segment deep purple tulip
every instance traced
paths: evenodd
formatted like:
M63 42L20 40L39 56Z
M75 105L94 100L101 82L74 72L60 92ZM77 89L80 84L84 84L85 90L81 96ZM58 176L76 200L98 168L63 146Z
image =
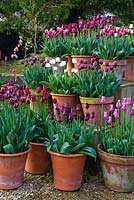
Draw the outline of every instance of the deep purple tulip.
M90 113L86 113L85 116L85 121L88 121L90 118Z
M95 112L92 112L91 117L91 119L94 119L95 117Z
M76 109L76 111L80 111L82 107L81 104L77 104Z
M86 108L87 110L90 106L90 104L86 103Z

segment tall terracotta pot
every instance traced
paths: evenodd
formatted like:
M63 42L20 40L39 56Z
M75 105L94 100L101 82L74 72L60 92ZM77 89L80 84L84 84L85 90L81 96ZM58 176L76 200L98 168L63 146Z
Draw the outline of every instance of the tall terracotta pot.
M126 81L134 81L134 56L131 56L127 57L127 65L125 69L125 77Z
M73 55L71 56L72 58L72 63L74 64L74 68L78 69L78 65L79 65L81 60L86 60L88 64L91 64L91 60L92 56L84 55Z
M67 68L68 74L69 76L72 75L72 68L74 68L74 63L73 65L71 55L68 55Z
M101 150L100 145L98 145L98 152L101 162L102 169L104 180L106 187L110 189L111 190L121 192L130 192L134 190L134 156L123 156L111 154L105 152Z
M106 69L108 69L115 64L113 63L116 62L117 66L116 64L115 70L117 78L117 79L121 81L123 76L123 74L125 70L127 62L126 60L103 60L103 65L102 63L101 68L105 70ZM107 65L108 63L108 67Z
M77 99L77 95L73 94L57 94L51 93L52 97L52 99L56 99L59 107L61 109L63 105L68 104L71 108L71 106L75 105L75 103ZM54 107L55 109L55 105L54 103Z
M52 163L54 175L54 184L56 188L61 190L68 191L73 191L78 189L81 187L83 174L86 157L86 155L82 154L72 154L66 155L57 153L50 151L49 152L51 156Z
M50 157L45 148L44 144L38 143L30 142L31 150L28 154L28 155L25 168L26 171L33 174L43 174L47 172L48 172L48 171L50 167Z
M87 122L87 124L90 124L95 123L99 125L99 124L104 123L103 112L103 110L106 111L110 110L109 109L110 104L112 104L114 100L114 96L109 97L105 97L106 99L105 105L104 103L102 107L102 105L100 100L102 99L98 98L94 98L84 97L80 96L79 99L80 97L80 102L81 102L84 114L86 116L87 111L89 114L90 112L90 118ZM87 108L87 104L89 104L89 108ZM92 117L92 115L94 112L94 117Z
M27 155L30 150L30 147L29 150L28 150L24 152L12 154L0 154L0 189L13 189L17 188L23 184L24 176L24 172L25 166Z

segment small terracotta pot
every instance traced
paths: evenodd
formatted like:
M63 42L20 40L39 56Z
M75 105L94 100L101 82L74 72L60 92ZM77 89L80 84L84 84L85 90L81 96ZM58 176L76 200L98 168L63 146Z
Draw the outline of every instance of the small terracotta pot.
M45 148L44 144L38 143L30 142L31 150L28 154L28 155L26 163L25 170L26 171L33 174L43 174L47 172L48 172L48 171L50 167L50 157Z
M127 65L125 69L125 77L126 81L134 81L134 56L131 56L127 57Z
M23 184L24 176L24 172L26 160L28 152L30 152L31 149L29 148L30 149L24 152L12 154L0 154L0 189L13 189L17 188Z
M123 156L111 154L107 153L102 150L101 149L99 144L98 146L98 153L101 160L101 163L104 180L106 187L110 189L111 190L119 192L130 192L134 190L134 156Z
M66 155L49 151L49 152L51 156L52 163L54 174L54 184L56 188L61 190L68 191L73 191L78 189L81 187L83 174L86 157L86 155L82 154L72 154Z
M102 105L100 101L102 99L98 98L94 98L84 97L80 96L79 99L80 97L80 101L82 105L84 116L85 114L85 117L87 112L91 114L94 113L95 115L96 116L92 119L91 117L87 122L87 124L91 124L95 123L99 125L100 124L102 123L103 125L104 121L103 114L103 110L106 111L110 110L109 109L109 106L112 102L113 104L114 98L114 96L109 97L105 97L106 99L106 103ZM86 106L87 102L89 104L89 108L87 110Z
M101 68L105 70L108 69L109 69L109 67L113 66L114 62L116 62L117 66L116 64L115 70L117 79L121 81L121 80L123 76L123 74L125 70L127 62L126 60L103 60L103 65L102 63ZM107 65L108 63L108 67Z
M52 97L52 99L56 99L59 107L61 109L63 105L68 104L70 107L74 105L76 101L77 97L77 95L75 94L57 94L51 93ZM54 103L54 107L55 109L55 105Z
M78 69L78 65L79 65L81 60L86 60L88 64L91 64L91 60L92 56L84 55L73 55L71 56L73 60L74 58L76 62L77 63L72 63L74 64L74 68Z

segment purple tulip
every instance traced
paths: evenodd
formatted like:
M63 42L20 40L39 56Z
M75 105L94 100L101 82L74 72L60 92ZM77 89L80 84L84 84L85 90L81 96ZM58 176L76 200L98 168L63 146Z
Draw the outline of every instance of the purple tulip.
M88 121L90 118L90 113L85 113L85 121Z
M134 116L134 107L132 107L130 111L130 115L133 116Z
M76 111L80 111L82 107L81 108L81 104L77 104L76 109Z
M90 104L86 103L86 108L87 110L90 106Z
M124 111L126 111L127 107L126 103L123 103L121 109Z
M91 117L91 119L94 119L95 117L95 112L92 112Z

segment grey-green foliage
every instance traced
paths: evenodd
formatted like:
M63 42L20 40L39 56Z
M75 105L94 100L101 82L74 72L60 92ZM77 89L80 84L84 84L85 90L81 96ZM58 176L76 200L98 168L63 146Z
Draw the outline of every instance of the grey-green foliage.
M32 89L36 89L39 85L42 85L41 81L42 83L42 81L46 81L47 83L49 75L52 73L52 69L50 68L43 67L39 64L34 64L36 65L30 66L22 73L22 77L21 79L25 82L28 87Z
M69 77L67 73L61 74L63 73L59 73L56 75L54 74L49 76L49 80L50 81L46 82L46 84L51 91L56 94L73 94L74 92L74 86L78 84L77 83L78 78L76 74L73 74L70 76Z
M71 44L70 42L71 38L69 37L64 37L60 36L62 37L52 37L48 39L49 38L45 38L43 41L41 46L45 55L49 57L63 57L69 54L70 52Z
M93 52L96 51L97 44L95 36L82 36L78 37L72 37L71 41L70 39L71 45L71 51L70 49L71 55L92 55Z
M95 68L94 70L80 70L79 73L78 80L78 84L75 86L74 91L81 96L86 97L94 97L98 98L102 96L107 96L105 97L113 96L116 90L120 85L120 81L117 80L115 73L111 71L107 73L105 73L102 69L101 74L98 69Z
M36 127L35 122L35 118L34 114L30 109L29 107L20 106L17 108L15 108L7 102L3 102L5 103L1 103L0 106L2 110L0 113L0 153L6 153L10 154L15 153L22 152L28 149L28 142L32 141L34 137L40 134L41 133L41 129Z
M47 150L49 150L63 154L75 154L79 153L82 154L86 154L95 158L96 158L96 151L92 148L89 145L94 133L94 125L88 127L87 129L86 124L87 123L84 123L78 119L74 119L72 120L74 121L63 124L65 123L60 123L56 121L50 121L50 128L48 133L48 137L45 142L46 147L47 145Z

